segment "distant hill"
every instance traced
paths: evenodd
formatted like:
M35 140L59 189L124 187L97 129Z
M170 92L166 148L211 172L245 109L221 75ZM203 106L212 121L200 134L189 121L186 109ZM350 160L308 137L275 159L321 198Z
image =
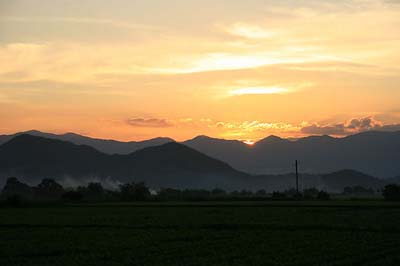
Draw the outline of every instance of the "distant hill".
M158 187L167 186L184 188L189 187L208 187L223 186L228 188L238 180L248 177L248 175L235 170L225 163L209 157L184 145L173 142L154 147L149 147L127 155L110 155L102 153L89 146L83 145L77 145L69 142L44 138L25 134L17 136L6 143L0 146L0 172L3 173L3 177L12 175L22 177L26 180L38 180L42 178L52 178L61 179L65 177L77 179L84 179L97 178L101 179L110 178L115 179L121 182L144 181L150 185Z
M185 145L211 157L227 163L237 170L256 175L269 174L284 174L293 171L293 163L296 159L300 161L300 171L310 173L321 173L334 172L343 169L353 169L374 176L388 178L400 175L400 165L398 161L400 157L400 132L366 132L342 138L335 138L328 136L313 136L290 140L272 136L263 139L251 146L245 144L240 141L219 139L201 136L182 142ZM123 142L91 138L71 133L59 135L28 130L25 134L66 141L81 145L86 145L104 153L126 155L144 148L157 146L175 141L169 138L158 138L137 142ZM24 133L25 132L0 136L0 145L10 140L14 137Z
M264 189L268 191L289 189L295 186L295 174L269 175L251 175L236 170L224 162L210 157L182 144L172 142L158 146L145 148L126 155L111 155L103 153L87 145L77 145L69 142L24 134L15 137L0 146L0 184L4 184L6 177L16 176L29 183L38 183L41 178L54 178L60 181L67 179L83 183L93 180L113 180L117 182L138 182L143 181L153 188L169 187L176 188L197 188L212 189L217 187L229 190L237 190L248 189L253 190ZM341 191L344 187L358 185L368 188L381 188L386 182L371 176L350 170L346 170L327 175L311 174L300 174L300 188L315 187L331 191ZM280 143L279 139L274 139L273 144ZM243 149L240 143L234 143Z
M78 145L87 145L92 147L104 153L111 154L128 154L133 152L147 147L158 146L167 143L175 141L170 138L161 137L147 140L143 141L134 141L124 142L118 141L93 138L80 135L73 133L68 133L59 135L50 133L46 133L34 130L30 130L32 131L21 132L11 135L0 135L0 145L10 140L16 136L20 135L25 134L47 138L61 140L71 142Z
M342 138L335 138L327 136L314 136L292 140L282 139L275 136L271 136L259 141L252 146L248 146L237 142L211 138L204 136L195 138L184 142L184 144L217 159L227 162L235 168L253 174L280 174L293 171L293 163L296 159L300 161L300 168L302 172L313 173L333 172L343 169L354 169L374 176L385 177L390 177L400 175L400 132L366 132Z
M383 187L388 183L386 180L378 179L374 177L367 175L357 171L349 170L342 170L333 173L327 174L322 175L322 180L323 184L329 188L334 191L342 191L344 187L348 186L349 187L357 186L361 185L366 188L379 188Z

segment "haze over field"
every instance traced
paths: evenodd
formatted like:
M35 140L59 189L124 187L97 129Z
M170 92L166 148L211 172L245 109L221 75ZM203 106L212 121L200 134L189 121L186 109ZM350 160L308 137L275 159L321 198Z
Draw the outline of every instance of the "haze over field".
M178 0L170 1L156 0L140 1L118 0L112 2L103 0L71 1L0 0L0 133L7 134L34 129L56 133L75 132L93 137L128 141L148 139L165 136L181 141L203 134L215 138L235 139L252 143L272 134L282 137L300 137L325 134L341 137L365 131L394 131L400 129L400 69L400 3L394 0L284 1L251 0L247 1L216 0L194 1Z

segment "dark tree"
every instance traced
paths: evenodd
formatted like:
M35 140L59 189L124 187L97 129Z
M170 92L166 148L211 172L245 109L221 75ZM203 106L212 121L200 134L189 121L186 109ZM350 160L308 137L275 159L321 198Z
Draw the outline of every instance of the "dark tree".
M78 191L82 194L85 199L92 200L100 200L104 199L105 195L105 192L101 184L102 183L93 182L89 182L91 183L88 183L87 187L78 187L77 191Z
M179 189L168 188L164 188L160 190L158 194L158 198L164 200L180 200L182 195L182 191L178 190Z
M358 186L349 187L345 187L342 194L347 195L364 196L374 195L374 190L370 188L366 188L358 185Z
M243 196L247 196L248 197L253 195L253 192L248 190L243 189L243 190L240 191L240 195Z
M62 186L55 181L54 179L50 179L46 178L47 179L43 179L41 183L36 187L35 188L35 197L39 198L40 199L60 199L63 194L64 194L64 190Z
M280 192L278 191L274 191L272 194L272 198L275 199L285 199L287 198L287 194L285 193Z
M83 198L83 194L81 192L77 191L68 191L66 192L62 195L62 199L70 201L78 201L82 199Z
M321 192L320 190L317 196L317 199L320 200L328 200L330 199L330 195L326 192L321 190Z
M121 199L124 200L128 201L141 200L145 200L149 198L150 196L150 192L148 187L142 182L143 183L136 183L138 184L132 183L125 184L120 186Z
M9 179L8 177L6 184L3 189L2 192L2 197L5 198L11 197L13 196L17 196L21 198L30 199L33 197L33 191L31 187L21 182L15 177L10 177Z
M303 191L303 195L305 199L316 199L318 197L319 191L318 189L314 188L307 188L309 189L304 189Z
M221 196L226 195L226 191L222 189L218 188L216 188L212 190L211 193L213 196Z
M388 186L387 184L383 190L383 193L382 193L385 200L392 201L400 201L400 186L395 184L389 184Z
M256 194L258 196L263 197L267 195L267 193L265 189L261 189L257 191Z

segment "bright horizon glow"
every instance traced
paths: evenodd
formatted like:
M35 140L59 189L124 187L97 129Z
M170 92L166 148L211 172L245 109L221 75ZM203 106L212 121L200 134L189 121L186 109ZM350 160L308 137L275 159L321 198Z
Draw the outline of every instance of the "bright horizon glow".
M250 146L254 145L255 143L255 141L251 140L243 140L242 142Z

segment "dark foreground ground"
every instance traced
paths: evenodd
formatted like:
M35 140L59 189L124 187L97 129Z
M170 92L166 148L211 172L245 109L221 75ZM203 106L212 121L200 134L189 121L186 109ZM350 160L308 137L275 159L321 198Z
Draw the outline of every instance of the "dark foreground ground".
M169 203L157 204L153 203L135 204L86 205L6 209L0 208L0 265L191 265L387 265L400 265L400 205L381 202L330 202L301 203L291 202L251 203Z

